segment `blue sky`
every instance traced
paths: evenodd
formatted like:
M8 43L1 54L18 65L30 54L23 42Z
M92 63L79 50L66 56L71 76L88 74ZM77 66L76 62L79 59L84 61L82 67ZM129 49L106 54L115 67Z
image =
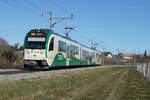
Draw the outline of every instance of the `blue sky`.
M0 37L1 37L8 41L9 44L13 45L14 43L18 43L23 44L24 38L26 34L30 29L35 28L49 28L49 19L48 21L49 15L45 13L43 12L51 9L53 11L53 15L57 17L69 17L71 13L75 15L73 20L66 20L60 23L55 26L54 31L62 35L66 34L65 33L64 28L66 26L72 26L76 29L70 33L70 37L75 40L81 43L89 46L89 40L94 40L94 42L98 42L103 41L106 51L111 51L115 54L119 48L120 52L139 53L143 53L145 49L150 51L150 47L149 45L150 41L149 36L150 38L150 12L149 14L150 8L150 0L27 0L29 1L23 0L1 0L0 6L0 10L1 14L0 18ZM42 12L44 13L42 17ZM34 3L34 5L31 4Z

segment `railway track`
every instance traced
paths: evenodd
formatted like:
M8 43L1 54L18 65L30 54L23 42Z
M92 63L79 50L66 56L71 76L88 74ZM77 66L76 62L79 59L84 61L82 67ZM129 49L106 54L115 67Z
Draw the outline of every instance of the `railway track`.
M64 67L61 67L61 68L52 68L53 69L45 70L45 71L44 70L37 70L37 69L36 70L30 70L30 69L0 69L0 75L12 75L12 74L21 74L21 73L48 72L48 71L50 72L51 71L55 70L56 72L57 70L69 70L69 69L76 69L79 68L80 70L81 68L85 68L86 69L86 68L92 68L93 66L88 66L88 67L81 67L81 66L78 66L78 67L72 67L70 68L70 67L68 67L66 68L66 67L65 68ZM111 66L109 66L107 65L107 66L100 66L100 67L112 67L117 65L111 65ZM119 66L122 66L122 65L119 65ZM118 66L118 65L117 66ZM95 66L94 66L95 67Z
M23 73L27 73L40 72L36 70L21 70L19 71L6 71L0 72L0 75L7 75L16 74Z
M45 77L51 75L57 74L68 73L76 71L79 71L91 69L95 69L105 67L116 67L118 66L112 65L114 66L110 65L112 66L102 66L86 67L73 68L57 69L52 69L47 71L35 70L27 70L11 71L0 71L0 83L4 81L13 80L29 79L32 78ZM121 67L121 66L120 66L117 67ZM122 68L123 67L125 66L122 66Z
M94 67L88 67L74 68L60 69L52 69L47 71L35 70L27 70L13 71L0 72L0 83L6 81L15 80L28 79L32 78L45 77L51 75L57 74L66 73L77 71L85 70L90 69L100 68L103 66L98 66Z
M65 70L66 69L66 70L69 70L69 69L76 69L76 68L87 68L92 66L87 66L88 67L78 66L78 67L58 67L58 68L45 69L45 70L43 69L43 70L40 70L40 69L33 69L33 70L32 69L24 69L22 68L22 69L2 69L2 70L0 70L0 75L11 75L11 74L20 74L20 73L33 73L33 72L44 72L44 71L52 71L53 70L57 71L57 70ZM92 67L93 67L93 66ZM95 67L95 66L94 66Z

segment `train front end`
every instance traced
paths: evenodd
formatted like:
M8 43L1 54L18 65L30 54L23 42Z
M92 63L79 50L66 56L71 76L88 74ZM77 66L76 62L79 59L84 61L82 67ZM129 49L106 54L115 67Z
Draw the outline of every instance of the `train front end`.
M47 64L45 52L46 52L46 42L47 36L49 32L48 30L36 29L32 29L34 30L29 31L26 36L25 38L24 45L24 50L23 54L24 58L24 68L48 68L48 64Z

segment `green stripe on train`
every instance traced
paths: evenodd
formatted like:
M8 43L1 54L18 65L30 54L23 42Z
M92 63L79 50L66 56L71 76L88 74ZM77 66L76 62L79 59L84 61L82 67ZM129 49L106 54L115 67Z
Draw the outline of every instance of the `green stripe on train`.
M88 60L89 59L85 59L83 58L80 62L80 59L76 58L75 55L72 55L72 56L69 61L69 66L80 65L95 65L96 63L92 61L92 58ZM54 58L53 63L52 61L51 67L60 66L66 66L66 61L67 61L63 54L61 53L57 53L55 57Z
M51 66L51 67L60 66L66 66L66 59L63 55L62 53L57 53L55 57Z
M96 65L96 63L92 61L92 58L90 58L89 61L89 65Z
M80 62L80 59L76 58L75 55L72 55L71 60L70 58L69 64L70 66L77 65L95 65L96 63L92 61L92 58L88 59L83 58Z
M70 58L69 65L71 66L76 65L80 65L80 59L76 58L75 55L72 55L71 60Z
M84 58L82 58L81 63L81 65L88 65L88 60Z
M48 36L47 37L46 44L46 48L45 55L47 59L48 46L49 39L52 34L52 32L49 32Z

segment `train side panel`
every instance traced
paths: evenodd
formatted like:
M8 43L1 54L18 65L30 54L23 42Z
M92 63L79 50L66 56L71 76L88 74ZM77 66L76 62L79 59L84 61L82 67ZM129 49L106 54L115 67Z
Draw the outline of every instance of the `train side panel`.
M59 66L69 66L86 65L97 65L101 64L100 59L101 61L100 57L100 53L95 51L96 50L93 50L86 48L81 45L66 39L61 37L54 34L49 38L51 40L48 42L48 46L47 48L49 48L50 47L50 43L53 37L54 39L54 49L51 51L50 51L47 49L47 55L48 53L47 61L48 65L52 67ZM62 45L63 45L62 48L64 50L59 51L60 47L59 48L60 43L58 42L62 42L61 46ZM64 49L63 47L64 45Z

